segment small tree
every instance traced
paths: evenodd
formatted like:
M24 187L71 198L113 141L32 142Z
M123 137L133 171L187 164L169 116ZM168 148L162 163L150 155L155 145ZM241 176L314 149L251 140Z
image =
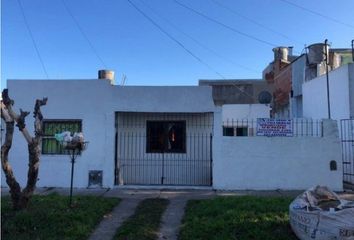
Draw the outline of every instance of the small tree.
M5 139L3 144L1 147L1 164L6 177L6 181L10 189L10 194L14 209L18 210L26 208L31 197L35 189L38 176L39 164L43 131L43 118L40 107L47 104L47 98L43 98L42 100L36 100L34 110L34 116L35 120L34 124L35 132L34 131L35 136L33 138L26 128L25 119L29 112L25 112L20 109L20 114L17 114L12 108L14 101L9 97L7 88L2 91L1 112L1 117L5 122L6 126ZM29 158L27 182L26 186L21 192L21 188L15 177L11 166L8 160L8 155L12 145L14 129L14 122L19 130L27 141L28 145Z

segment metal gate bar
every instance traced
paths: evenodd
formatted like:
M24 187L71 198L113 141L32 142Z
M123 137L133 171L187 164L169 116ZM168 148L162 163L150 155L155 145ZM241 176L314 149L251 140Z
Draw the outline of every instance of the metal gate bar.
M188 113L184 114L178 113L134 113L128 112L122 113L118 112L116 117L117 135L117 149L116 153L117 159L116 184L127 185L179 185L210 186L212 183L212 143L213 113ZM185 143L185 151L181 152L149 152L147 145L147 121L184 121L186 126Z
M341 138L342 152L343 174L344 188L354 189L354 119L343 119L340 121L341 129Z

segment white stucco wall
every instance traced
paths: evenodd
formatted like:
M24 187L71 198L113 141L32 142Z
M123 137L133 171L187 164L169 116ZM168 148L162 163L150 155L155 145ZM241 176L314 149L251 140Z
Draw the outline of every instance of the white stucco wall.
M248 119L265 118L269 118L270 116L270 106L266 104L226 104L222 106L222 119L224 122L229 120L230 122L233 118L235 120Z
M259 108L255 105L233 106L215 107L212 98L211 87L121 87L110 85L106 80L22 80L7 81L10 95L15 101L15 109L33 110L34 102L36 98L48 97L48 104L42 108L45 119L82 119L82 127L86 140L90 142L87 150L78 157L75 167L74 187L88 187L88 170L103 170L103 187L113 187L114 182L115 120L115 112L142 112L193 113L214 112L213 163L213 187L217 189L273 189L277 188L292 189L304 189L316 184L328 185L335 190L340 190L342 182L342 170L340 162L340 145L334 127L324 126L325 133L323 138L308 137L288 138L244 137L222 137L222 120L225 114L239 118L269 117L269 108L260 104ZM70 183L70 160L68 156L54 155L42 155L37 186L45 186L68 187ZM10 152L10 161L16 176L23 187L26 181L28 156L26 143L16 128L12 150ZM337 161L338 170L335 172L329 171L329 163L332 159ZM27 118L28 131L33 132L33 119L30 114ZM2 186L6 186L4 177L2 172Z
M350 108L350 118L354 118L354 63L352 63L348 65L349 75L349 95L350 104L349 102Z
M326 120L324 123L324 137L230 137L215 136L214 150L213 179L213 187L216 189L228 190L241 189L256 189L260 190L273 189L306 189L317 184L325 185L334 190L342 190L342 171L340 142L338 136L338 129L335 121ZM330 171L330 161L334 159L337 163L337 171Z
M74 187L88 187L88 171L93 170L103 170L103 187L113 187L114 183L115 119L115 112L120 111L147 112L214 112L211 87L206 86L176 87L125 87L113 86L106 80L8 80L9 96L16 101L14 107L17 111L20 108L27 111L33 111L35 99L44 97L48 97L48 104L41 109L45 119L82 119L82 128L85 138L89 142L88 149L79 156L75 165ZM41 187L45 186L66 187L70 186L70 160L68 156L62 155L42 155L39 170L39 179L37 186ZM22 186L26 183L28 158L27 145L24 139L16 128L14 136L13 145L9 156L15 175ZM30 114L26 120L29 131L33 133L33 119ZM1 177L1 185L6 186L4 175L2 172Z
M350 92L349 87L349 71L353 71L354 68L347 64L340 67L334 70L329 73L329 88L330 98L331 118L337 120L350 118L350 105L354 104L349 102L354 100L353 96L350 101L350 95L353 95L354 93ZM328 118L327 98L327 94L326 75L321 76L304 83L302 87L303 95L303 117L317 119ZM354 79L351 79L352 82Z

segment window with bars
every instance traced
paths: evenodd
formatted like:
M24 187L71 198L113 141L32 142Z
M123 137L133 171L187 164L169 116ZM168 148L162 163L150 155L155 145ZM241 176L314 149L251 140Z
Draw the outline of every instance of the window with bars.
M186 121L147 121L147 137L146 152L149 153L165 152L176 153L186 153Z
M55 138L54 135L57 133L61 133L65 131L68 131L72 133L72 134L76 132L81 132L82 130L82 121L80 120L44 120L43 125L44 135L42 141L42 154L54 155L58 155L69 154Z
M223 136L249 136L249 135L248 131L250 130L250 134L252 129L247 129L249 128L247 127L225 127L224 125L223 130Z

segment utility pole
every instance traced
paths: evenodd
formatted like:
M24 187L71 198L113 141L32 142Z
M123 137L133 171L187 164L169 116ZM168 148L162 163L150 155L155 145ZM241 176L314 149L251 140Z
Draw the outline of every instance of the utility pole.
M331 119L330 101L329 86L329 58L328 39L325 39L325 55L326 71L326 76L327 92L327 97L328 113L328 119Z
M354 63L354 38L351 42L352 54L352 59Z

